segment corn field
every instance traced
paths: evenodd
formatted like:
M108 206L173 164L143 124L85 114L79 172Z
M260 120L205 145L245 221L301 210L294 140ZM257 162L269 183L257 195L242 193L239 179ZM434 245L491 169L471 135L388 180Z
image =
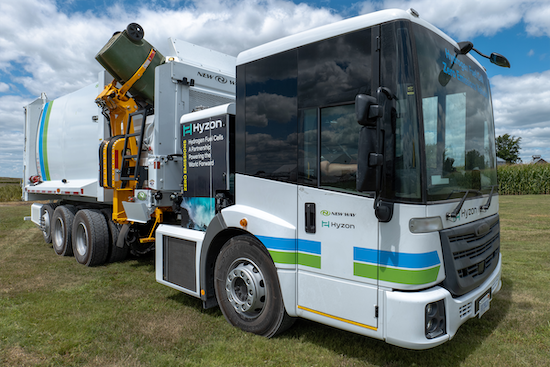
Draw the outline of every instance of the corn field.
M502 195L516 195L539 194L550 194L550 164L533 164L529 165L507 165L498 167L498 171L499 193Z

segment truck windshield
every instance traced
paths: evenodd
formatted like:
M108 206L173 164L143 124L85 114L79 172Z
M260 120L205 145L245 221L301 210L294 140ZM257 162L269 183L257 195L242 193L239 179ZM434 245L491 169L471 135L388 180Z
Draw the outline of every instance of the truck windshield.
M466 190L479 194L488 194L497 181L493 117L489 83L485 71L467 56L458 54L454 46L438 35L415 24L414 32L418 61L422 101L422 110L425 144L425 166L427 182L427 201L436 201L462 197Z

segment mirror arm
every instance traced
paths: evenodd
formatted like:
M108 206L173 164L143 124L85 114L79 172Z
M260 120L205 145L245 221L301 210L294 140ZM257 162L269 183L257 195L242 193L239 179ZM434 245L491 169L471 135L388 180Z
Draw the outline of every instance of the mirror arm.
M482 53L478 50L476 48L472 47L472 50L479 54L481 56L485 58L490 59L490 57Z

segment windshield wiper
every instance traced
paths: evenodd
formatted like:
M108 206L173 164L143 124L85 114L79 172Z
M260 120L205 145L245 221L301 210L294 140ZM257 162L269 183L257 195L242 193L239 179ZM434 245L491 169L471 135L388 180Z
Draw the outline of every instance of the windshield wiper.
M475 192L481 194L482 194L481 191L470 189L465 191L465 194L457 206L451 213L447 213L446 216L447 220L452 219L456 220L457 217L467 197L470 192Z
M487 202L484 205L480 206L480 211L483 212L484 212L488 210L491 204L491 200L493 195L494 189L497 185L492 185L491 187L491 191L488 198Z

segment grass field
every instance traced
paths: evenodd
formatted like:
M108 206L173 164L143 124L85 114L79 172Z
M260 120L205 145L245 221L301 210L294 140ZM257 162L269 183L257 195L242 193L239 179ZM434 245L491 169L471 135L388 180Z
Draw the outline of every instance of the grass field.
M550 366L550 196L500 196L503 268L503 290L492 299L490 310L480 319L472 319L462 326L454 339L437 348L425 351L412 351L388 345L382 342L302 320L297 321L293 328L279 337L268 339L245 333L230 326L218 309L203 310L199 301L155 282L154 258L134 259L95 268L82 267L71 257L57 257L33 223L23 221L23 217L30 215L29 203L0 203L0 366L15 366L389 366Z
M21 179L17 178L10 178L0 177L0 202L4 202L21 201Z

